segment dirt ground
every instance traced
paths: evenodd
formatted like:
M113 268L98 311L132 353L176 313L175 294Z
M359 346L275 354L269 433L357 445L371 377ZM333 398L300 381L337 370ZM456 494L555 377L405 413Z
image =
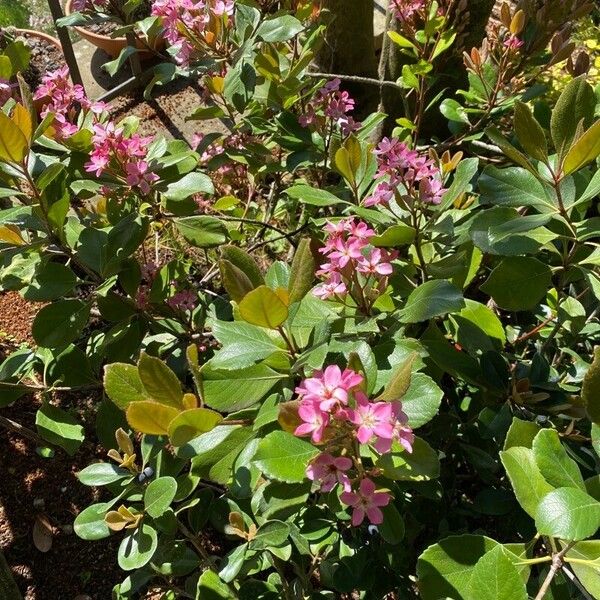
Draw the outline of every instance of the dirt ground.
M0 428L0 549L4 554L25 600L110 600L112 587L124 577L115 561L119 541L118 535L98 542L85 542L73 533L72 524L75 517L82 509L98 499L96 490L78 484L75 474L88 464L105 456L105 451L94 442L93 423L97 398L87 395L61 398L61 406L75 409L86 430L86 440L73 458L58 448L52 458L43 457L37 444L15 433ZM21 343L31 343L30 324L41 304L33 305L23 300L16 292L0 293L0 359ZM1 415L35 431L35 414L40 401L35 396L28 396L1 410ZM46 523L51 537L51 548L43 553L34 546L33 531L36 520Z

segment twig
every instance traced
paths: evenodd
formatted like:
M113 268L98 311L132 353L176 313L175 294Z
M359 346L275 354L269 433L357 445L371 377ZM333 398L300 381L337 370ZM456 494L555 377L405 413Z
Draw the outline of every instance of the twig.
M309 72L305 75L312 78L337 79L358 83L377 86L378 87L391 87L402 90L402 86L395 82L377 79L368 77L339 74L316 72Z
M550 569L535 598L535 600L542 600L547 592L557 572L563 568L563 559L566 554L573 546L576 542L571 542L561 550L553 555Z

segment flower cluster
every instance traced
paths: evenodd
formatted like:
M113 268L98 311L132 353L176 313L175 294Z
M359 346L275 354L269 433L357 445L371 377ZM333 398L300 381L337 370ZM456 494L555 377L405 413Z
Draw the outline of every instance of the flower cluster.
M382 515L379 507L387 504L391 498L386 492L376 491L374 483L356 455L355 441L363 445L369 445L381 454L390 452L394 440L411 453L414 437L400 402L372 402L360 388L364 380L363 376L350 369L341 370L337 365L330 365L323 371L316 371L312 377L305 379L296 391L300 398L298 415L302 422L294 431L297 436L310 436L313 442L319 444L329 444L330 448L319 455L308 466L306 472L308 478L317 483L322 492L330 492L339 485L343 489L339 500L353 508L352 525L360 525L366 516L372 524L382 523ZM355 471L356 477L349 476ZM332 454L335 449L338 456Z
M98 176L107 173L125 181L128 186L139 189L142 194L147 195L151 190L151 185L160 178L152 172L150 164L146 159L148 145L152 141L152 137L144 137L134 133L126 138L122 128L116 127L114 123L108 122L104 124L96 123L93 128L94 134L92 140L94 147L89 160L85 165L85 170Z
M77 117L80 109L97 116L106 110L106 104L102 102L92 102L88 99L82 86L71 84L68 67L66 66L48 73L42 78L42 82L34 94L34 99L42 102L41 117L45 118L50 113L54 115L53 125L56 139L62 141L78 132Z
M222 24L231 25L234 11L234 0L155 0L152 5L152 15L161 17L165 37L171 46L175 48L174 58L179 63L187 67L193 60L197 49L198 40L212 49L217 43L217 33L223 30Z
M410 149L406 144L396 139L383 138L374 152L377 156L378 170L375 177L384 178L376 186L371 196L365 200L364 205L371 206L388 203L401 185L403 189L400 195L427 204L439 204L445 191L439 170L432 160L414 150Z
M408 21L414 18L419 12L425 8L426 0L392 0L392 10L395 17L402 22Z
M322 128L326 124L331 122L338 126L345 137L361 127L361 123L357 122L348 114L354 110L355 102L346 91L340 91L340 80L336 78L330 81L317 91L315 95L307 106L304 113L299 117L299 121L302 127L308 127L312 125Z
M319 251L326 256L326 261L316 273L325 279L324 283L314 289L313 294L322 299L338 298L343 299L348 293L360 307L368 311L374 301L386 287L388 276L394 271L390 261L396 258L397 253L373 247L368 241L376 234L366 223L348 217L335 223L328 223L324 226L328 236Z

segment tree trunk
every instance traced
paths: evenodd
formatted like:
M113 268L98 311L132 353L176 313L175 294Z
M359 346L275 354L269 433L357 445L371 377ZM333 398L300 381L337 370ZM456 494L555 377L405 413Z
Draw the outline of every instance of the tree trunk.
M428 92L428 101L445 88L445 97L452 97L455 91L467 86L467 75L462 58L463 51L479 46L484 38L495 0L465 0L458 3L460 13L457 17L458 29L456 42L448 56L437 58L439 80ZM383 88L381 108L388 116L384 125L384 134L389 134L395 125L396 119L404 115L401 91L388 88ZM403 66L408 60L406 56L400 52L397 45L390 43L385 45L380 71L386 79L396 81L401 75ZM433 107L427 114L422 124L421 136L428 139L433 135L443 138L447 132L446 119ZM391 26L392 30L396 24L392 20Z
M338 74L377 78L377 63L374 36L374 0L322 0L323 9L322 20L327 25L322 46L315 58L315 65L318 71ZM377 86L359 84L352 82L343 82L343 87L355 98L357 105L354 116L359 119L374 111L377 107L379 91Z

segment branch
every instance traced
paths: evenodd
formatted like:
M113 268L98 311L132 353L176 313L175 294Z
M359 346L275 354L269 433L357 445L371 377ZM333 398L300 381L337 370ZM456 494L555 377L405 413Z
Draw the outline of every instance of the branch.
M390 87L402 90L402 86L395 82L366 77L349 75L317 72L309 72L305 74L312 78L336 79L381 87Z
M563 559L567 552L574 546L575 542L571 542L560 551L560 552L553 554L552 561L549 572L545 579L534 600L543 600L557 572L563 568Z

